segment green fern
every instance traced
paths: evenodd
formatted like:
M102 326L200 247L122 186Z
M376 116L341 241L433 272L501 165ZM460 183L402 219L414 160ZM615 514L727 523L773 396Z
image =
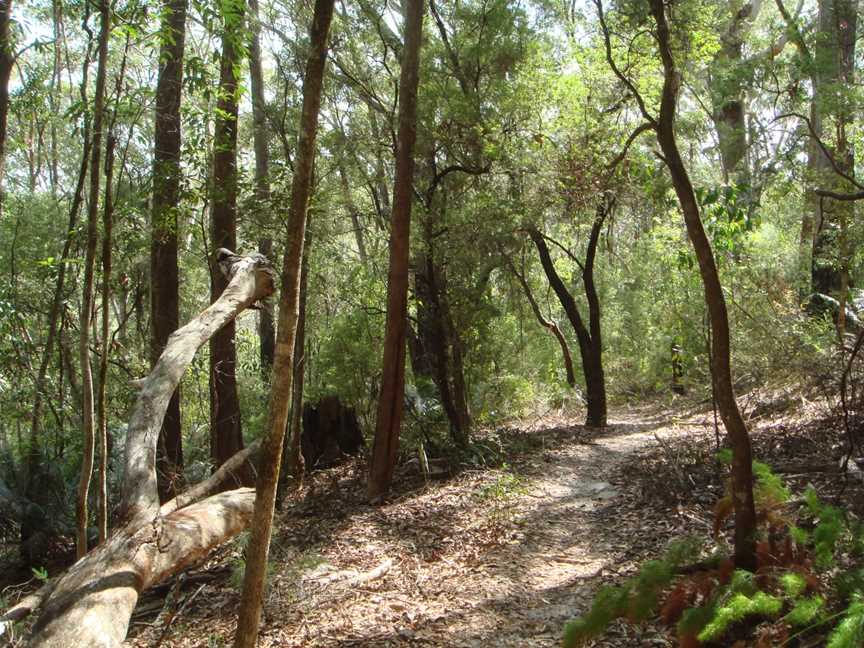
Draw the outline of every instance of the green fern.
M716 606L713 602L706 605L685 610L679 622L677 627L679 635L684 636L696 636L713 618L716 611Z
M704 642L715 640L723 636L732 624L751 616L775 617L781 612L783 604L779 598L758 590L752 597L739 593L734 595L724 604L718 607L713 617L698 635L699 641Z
M805 530L797 526L793 525L789 527L789 533L794 541L799 547L807 545L810 541L810 534Z
M565 627L563 644L564 648L575 648L581 645L586 641L603 633L612 621L626 613L630 591L628 586L615 587L611 586L606 586L600 589L589 612L585 615L567 623Z
M758 461L754 461L752 467L756 482L755 495L758 500L763 503L773 503L777 504L787 502L791 496L789 491L784 484L781 477L775 474L772 470L769 465Z
M794 572L789 572L782 575L779 580L785 594L789 598L796 599L805 591L807 585L805 579L801 574Z
M831 634L828 639L827 648L859 648L864 642L864 599L857 598L849 607L846 611L844 618Z
M643 620L649 618L656 608L661 591L674 579L677 568L696 557L700 548L699 542L692 538L686 538L672 543L662 559L648 561L642 565L639 574L619 587L604 587L598 593L588 613L567 623L564 630L564 648L574 648L581 645L586 641L603 633L613 620L626 615L635 620Z
M824 611L826 603L824 598L819 595L802 599L796 601L793 608L783 619L791 625L799 627L810 625L817 621L822 615Z
M838 543L847 531L847 527L841 510L833 506L823 504L819 499L814 488L810 486L805 490L804 498L808 511L818 522L812 533L816 566L824 570L834 564L834 557Z

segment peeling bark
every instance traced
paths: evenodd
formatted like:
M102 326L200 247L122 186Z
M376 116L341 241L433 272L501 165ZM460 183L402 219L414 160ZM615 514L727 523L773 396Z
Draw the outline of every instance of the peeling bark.
M160 507L156 484L156 445L163 418L172 394L195 353L212 335L251 304L273 293L273 274L266 259L255 255L243 258L234 256L228 271L230 282L220 298L193 320L175 332L142 387L128 429L124 489L124 524L111 538L75 564L55 582L35 625L29 645L38 648L80 648L120 646L125 637L131 615L140 593L202 558L212 549L249 526L256 496L251 488L226 491L194 503L220 487L231 468L249 458L242 453L189 493ZM6 613L21 618L39 603L35 599Z

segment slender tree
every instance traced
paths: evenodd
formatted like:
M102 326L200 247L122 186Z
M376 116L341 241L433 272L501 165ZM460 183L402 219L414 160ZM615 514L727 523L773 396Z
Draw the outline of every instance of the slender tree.
M813 176L811 180L823 186L829 186L838 191L849 191L853 185L835 171L854 179L855 171L852 137L855 109L849 91L855 83L855 55L858 15L858 0L819 0L819 26L813 50L814 86L810 123L813 130L808 161ZM848 239L848 228L854 216L854 209L851 202L840 202L827 205L811 192L810 200L813 210L813 231L811 273L813 291L836 297L840 303L837 326L842 336L845 325L845 310L849 281L850 247ZM819 137L833 142L828 148L816 141ZM833 133L826 132L828 126L833 126Z
M756 516L753 495L752 454L749 433L736 401L732 379L730 354L730 329L725 299L711 245L701 220L698 204L690 178L679 151L675 135L675 121L681 77L673 56L670 31L664 0L650 0L650 9L656 25L656 37L664 71L664 82L661 97L659 114L654 123L654 129L683 214L688 235L696 254L711 324L712 336L711 352L715 391L719 411L730 440L733 452L732 471L732 497L735 516L735 560L737 567L754 570L756 564L755 549Z
M599 201L589 238L584 263L581 263L582 281L588 306L588 319L587 326L580 313L574 298L558 274L543 235L536 227L527 227L527 232L536 248L549 283L556 295L577 337L586 385L586 396L587 404L586 425L593 427L604 427L607 422L607 403L605 377L602 359L603 346L602 342L601 307L594 277L596 254L603 226L612 208L612 201L605 196Z
M101 158L108 48L111 28L111 8L106 0L99 5L100 29L97 44L97 70L93 105L92 138L90 160L90 180L88 202L87 237L86 251L79 330L79 355L81 367L83 439L82 464L78 488L76 548L79 559L87 553L88 499L94 462L95 434L94 416L95 411L90 349L92 315L94 303L94 285L95 261L98 238L98 215L102 168Z
M151 365L155 365L170 336L179 326L178 206L180 199L181 103L187 0L165 0L162 10L160 33L160 64L156 92L153 165L153 196L151 213L150 281L150 355ZM157 455L160 498L164 501L176 494L176 482L182 473L183 465L180 395L179 389L171 398L160 432Z
M276 494L292 390L294 349L298 322L301 270L306 224L306 215L312 181L324 71L327 55L329 34L335 0L316 0L310 32L310 42L303 84L303 101L300 124L282 271L276 348L271 383L271 393L266 434L262 446L256 488L256 495L235 642L236 648L253 648L256 643L260 621Z
M11 28L12 0L0 0L0 217L2 217L4 200L3 189L3 184L5 173L5 167L7 130L9 107L9 82L15 58L11 38Z
M305 353L306 331L306 310L308 290L309 261L311 241L309 225L312 219L312 210L307 211L307 227L301 266L299 301L299 312L293 358L293 378L291 407L288 433L289 441L283 452L283 459L286 463L283 473L283 482L296 490L302 486L306 466L302 451L302 409L306 362Z
M416 136L417 91L419 83L419 64L424 8L424 0L407 0L404 6L404 40L399 89L398 131L389 252L387 303L381 386L378 401L375 433L368 486L368 496L372 501L383 497L389 490L397 455L404 405L407 297L409 277L409 257L410 219L413 193L414 147Z
M576 387L576 381L571 352L567 341L557 322L553 319L544 315L539 304L534 296L524 269L518 270L513 262L508 259L508 267L519 283L539 324L553 335L561 348L562 360L565 370L567 384L571 387Z
M265 230L271 220L268 136L260 40L260 21L258 0L249 0L250 28L249 60L253 123L253 139L255 162L256 209L259 227ZM260 360L262 375L268 380L272 368L275 345L275 332L273 308L269 302L263 304L259 312L258 328L260 345ZM273 240L269 233L265 231L259 240L258 251L269 259L273 255Z
M212 249L236 249L237 155L238 79L237 74L243 51L245 0L227 0L223 4L223 30L219 88L216 113L214 140L210 235ZM235 326L232 320L210 340L210 398L211 456L215 466L220 466L243 447L239 400L236 382L236 361ZM228 282L213 259L211 263L211 303L218 299ZM251 481L251 475L243 474L243 481Z

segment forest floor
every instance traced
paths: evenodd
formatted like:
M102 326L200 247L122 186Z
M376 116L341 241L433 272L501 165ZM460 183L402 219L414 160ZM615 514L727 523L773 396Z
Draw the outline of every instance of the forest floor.
M272 551L272 571L259 646L311 647L549 647L559 645L564 623L586 609L600 585L632 574L639 562L656 555L674 538L694 534L709 539L713 521L712 507L722 490L714 460L715 434L712 412L677 406L648 406L614 411L606 430L590 430L563 416L547 416L488 433L482 442L498 454L497 468L463 469L453 477L425 485L410 461L397 477L404 490L383 506L367 506L364 497L362 466L358 461L315 473L312 481L279 512ZM205 565L141 600L127 645L134 646L231 646L239 595L237 573L241 552L239 543L220 551ZM831 435L815 434L801 423L801 412L778 414L767 407L766 412L750 411L757 445L780 461L785 457L824 456L830 452ZM616 623L595 646L674 646L666 630L649 624L636 627Z

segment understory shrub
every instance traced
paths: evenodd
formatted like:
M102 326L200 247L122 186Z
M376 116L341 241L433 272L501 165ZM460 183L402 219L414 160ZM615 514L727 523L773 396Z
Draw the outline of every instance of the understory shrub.
M821 501L812 485L803 493L803 505L792 511L790 492L783 482L766 464L754 462L755 496L760 523L755 573L735 569L733 560L717 549L708 559L695 562L705 544L697 539L674 542L662 558L644 562L637 575L621 585L602 587L588 612L565 625L563 648L575 648L602 634L613 620L621 618L633 623L653 619L675 630L681 648L696 648L703 645L731 645L757 628L755 647L793 646L795 638L823 633L827 648L852 648L864 645L864 568L844 572L840 568L864 552L864 534L858 520L850 513ZM728 495L718 502L715 513L715 538L732 509ZM728 464L730 453L722 451L720 461Z

